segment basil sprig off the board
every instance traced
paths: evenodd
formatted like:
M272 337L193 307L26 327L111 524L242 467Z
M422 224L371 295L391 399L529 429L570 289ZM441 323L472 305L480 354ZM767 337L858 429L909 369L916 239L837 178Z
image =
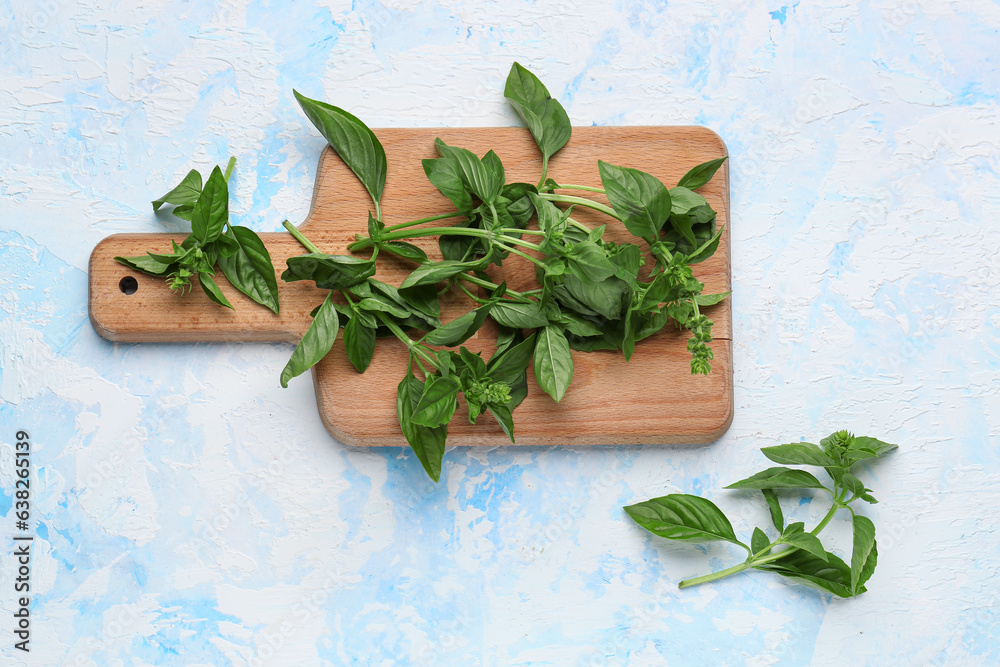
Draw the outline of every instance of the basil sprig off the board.
M406 346L410 356L397 391L397 412L402 432L431 479L439 480L448 426L463 395L471 423L487 411L514 441L513 411L526 396L529 361L539 388L560 402L573 379L573 351L620 350L628 361L638 343L673 322L690 333L691 373L708 374L711 368L711 322L700 308L720 302L727 294L705 295L691 268L716 252L722 232L716 225L716 213L697 189L709 182L726 158L693 166L673 188L639 169L597 161L601 187L557 183L549 172L549 159L569 141L572 127L565 111L535 76L515 62L503 92L532 135L541 153L538 184L508 181L500 157L492 150L482 156L436 139L437 158L422 160L425 175L453 207L436 216L386 225L380 205L388 163L379 139L362 121L342 109L293 92L306 115L361 182L373 200L366 232L347 248L364 256L326 254L287 221L285 226L309 252L289 259L284 281L308 280L332 292L313 312L313 321L281 375L282 386L317 363L331 348L341 327L348 358L360 373L369 366L378 336L394 336ZM521 293L492 281L485 270L513 255L534 264L539 287ZM637 243L605 242L606 224L590 228L572 217L574 208L594 209L635 235ZM375 279L377 254L390 253L413 263L414 268L398 288ZM489 317L500 327L497 347L488 360L462 346ZM439 296L448 289L466 294L471 310L442 326ZM434 261L408 239L436 236L443 260ZM605 194L610 206L586 195Z
M754 528L749 546L737 538L730 521L716 505L707 499L687 494L673 494L624 507L629 516L646 530L668 539L696 542L725 541L741 546L749 555L744 562L721 571L680 582L682 588L712 581L752 568L776 573L841 597L853 597L865 592L865 585L876 567L877 553L874 523L850 505L858 500L876 504L876 499L852 471L861 462L877 459L898 447L871 437L856 437L846 431L839 431L815 444L800 442L761 448L762 453L774 463L823 467L831 481L825 485L808 471L783 466L771 467L725 488L760 490L768 506L777 536L772 540L764 529ZM785 523L778 496L795 489L818 490L830 494L832 506L820 522L810 531L806 531L802 522ZM847 509L852 517L853 545L850 564L827 550L817 536L841 509Z
M114 257L117 261L137 271L165 278L171 290L182 293L192 290L191 280L196 280L210 300L225 307L234 308L214 281L215 265L219 265L228 281L251 299L277 313L279 309L277 280L269 253L257 234L247 227L232 225L229 220L228 201L228 182L235 164L235 158L230 158L225 173L216 165L205 182L198 171L192 169L176 187L152 203L154 212L165 204L173 205L172 214L191 223L192 233L179 245L173 241L171 253L155 253L134 257Z

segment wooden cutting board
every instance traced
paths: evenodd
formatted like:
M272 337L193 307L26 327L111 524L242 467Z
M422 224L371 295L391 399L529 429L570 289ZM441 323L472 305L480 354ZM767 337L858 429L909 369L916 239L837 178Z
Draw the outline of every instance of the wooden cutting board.
M714 322L713 371L708 377L690 375L687 335L670 325L661 333L639 343L629 364L619 352L574 352L575 371L572 383L561 404L554 402L536 386L529 371L529 397L514 411L517 445L563 445L701 443L715 440L728 429L733 416L731 303L728 299L704 310ZM107 339L124 342L285 341L297 343L311 321L308 313L324 299L326 292L304 282L285 283L279 279L280 312L279 316L245 298L218 272L216 278L236 312L211 303L199 289L183 296L170 293L162 279L131 271L112 258L169 251L171 237L180 242L185 235L155 234L116 234L97 244L90 261L90 318L96 330ZM492 147L504 163L508 181L538 182L540 159L529 133L521 128L376 129L388 156L388 178L382 203L385 222L389 225L453 210L450 203L425 179L420 159L435 157L434 137L482 155ZM703 127L574 127L572 140L551 161L549 174L559 182L600 186L597 159L650 172L671 186L692 166L728 154L719 136ZM346 359L340 336L333 350L312 372L319 412L330 433L344 443L360 446L405 446L395 413L395 388L405 372L406 349L394 339L380 339L368 372L359 375ZM325 252L341 255L356 233L365 233L370 199L355 177L329 147L320 156L311 210L300 229ZM717 254L694 269L707 294L730 291L729 163L700 191L718 213L718 223L726 227ZM484 415L472 426L462 406L449 428L449 445L501 445L510 443L490 415ZM287 258L306 252L288 233L261 233L279 275L284 270ZM529 289L535 282L529 262L512 257L504 263L502 278L515 290ZM609 223L606 240L635 241L616 221L578 206L573 217L592 226ZM401 260L380 257L379 279L398 285L413 266ZM465 346L488 357L493 348L495 331L486 327ZM444 322L469 309L465 297L452 297L442 304ZM415 240L433 258L440 258L434 238ZM131 295L123 288L130 276L139 286ZM275 374L274 392L283 391ZM309 382L303 376L291 382Z

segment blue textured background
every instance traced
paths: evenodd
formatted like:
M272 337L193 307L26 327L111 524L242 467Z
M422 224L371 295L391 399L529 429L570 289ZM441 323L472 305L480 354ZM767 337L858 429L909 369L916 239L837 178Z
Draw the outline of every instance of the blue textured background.
M1000 561L1000 397L1000 228L997 38L1000 9L992 2L726 3L631 1L558 5L523 2L146 2L78 3L67 0L0 1L0 513L0 534L12 535L13 432L29 429L35 447L32 665L602 665L997 664L1000 660L997 571ZM87 319L87 262L91 249L109 233L184 230L183 224L153 215L148 204L188 171L237 157L232 216L261 232L306 217L321 141L290 96L293 87L351 110L373 127L515 125L500 92L514 58L540 75L577 125L704 124L721 134L731 150L736 418L728 435L710 446L450 449L441 483L434 488L405 450L351 450L330 438L320 424L308 378L282 391L277 379L292 346L279 344L115 345L96 336ZM680 592L674 582L739 561L734 547L667 544L631 524L619 506L669 492L704 493L729 512L739 534L768 519L758 498L720 488L765 465L759 446L820 437L841 428L898 442L899 452L862 475L883 502L865 509L879 530L879 566L865 596L843 602L759 572ZM0 578L0 657L11 663L24 659L13 647L13 565L5 545ZM785 512L810 523L826 510L806 500ZM850 539L837 520L826 542L843 555Z

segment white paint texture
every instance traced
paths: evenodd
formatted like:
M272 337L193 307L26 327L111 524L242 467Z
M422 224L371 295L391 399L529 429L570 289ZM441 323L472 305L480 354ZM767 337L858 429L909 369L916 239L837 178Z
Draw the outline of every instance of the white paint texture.
M996 43L1000 10L991 2L718 3L623 0L615 3L433 2L76 2L30 0L0 3L0 487L3 534L12 534L13 433L27 428L35 442L32 659L12 649L13 566L0 557L0 654L7 665L604 665L997 664L1000 660L997 571L1000 561L1000 303L1000 202ZM115 345L97 337L87 321L86 265L92 246L110 233L184 230L184 223L151 214L148 202L190 169L238 157L231 211L245 224L266 232L307 213L321 141L290 96L292 87L350 109L374 127L511 125L517 121L501 97L504 75L515 58L540 75L578 125L703 124L721 133L731 152L736 414L730 433L711 446L450 450L442 483L433 487L407 451L348 449L323 431L307 377L282 390L276 381L290 345ZM866 596L842 602L757 572L681 592L674 582L737 562L734 548L670 544L642 533L620 510L621 505L672 491L706 494L732 515L738 533L768 519L757 497L720 490L765 463L757 447L825 435L841 427L900 443L900 451L865 474L881 503L865 510L879 529L879 564ZM788 502L786 513L815 522L825 507ZM828 540L842 555L850 540L838 520Z

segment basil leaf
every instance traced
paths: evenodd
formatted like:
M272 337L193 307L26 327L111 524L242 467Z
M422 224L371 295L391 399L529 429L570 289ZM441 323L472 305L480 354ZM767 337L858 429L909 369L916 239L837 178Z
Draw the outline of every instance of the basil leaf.
M172 214L177 217L191 222L193 215L193 204L185 204L176 207L173 209Z
M725 487L727 489L764 489L787 488L813 488L820 489L825 488L816 477L806 471L781 467L773 467Z
M566 255L570 267L574 268L574 273L586 281L593 283L598 283L616 274L616 267L608 258L603 248L593 241L585 241L573 245Z
M633 520L647 530L657 535L668 539L700 542L720 540L743 546L736 537L730 522L718 507L707 499L687 494L671 494L623 508Z
M364 325L360 318L355 317L350 319L344 327L344 338L346 354L348 359L358 372L363 373L369 365L373 356L376 343L376 329Z
M786 531L779 539L778 541L808 552L825 562L828 562L828 555L819 539L813 534L800 531L790 532Z
M315 365L328 353L335 341L339 326L339 319L337 311L332 301L332 292L330 292L318 310L312 322L281 373L280 380L282 387L287 387L290 379L301 374Z
M421 162L428 179L445 197L449 199L459 212L467 216L471 215L473 208L472 197L462 178L462 170L457 159L450 155L442 158L424 159Z
M436 326L441 325L437 321L440 316L440 301L434 283L430 284L413 286L399 289L398 294L413 310L420 313L428 319L428 321L437 322Z
M769 546L770 542L765 533L759 528L755 527L752 534L751 543L751 548L754 553L759 553Z
M535 193L529 193L529 197L537 213L539 229L546 233L546 242L551 237L556 237L561 236L565 232L568 225L568 213L562 211L551 202L540 198Z
M626 283L616 278L610 278L597 283L586 282L574 274L567 274L564 278L563 287L578 303L584 305L586 310L574 309L583 314L590 314L587 310L600 315L610 320L616 320L621 318L628 301L630 289ZM561 302L568 301L561 297L561 292L557 289L555 293Z
M631 168L615 166L603 161L598 162L601 180L612 207L622 218L623 224L631 233L644 239L652 239L658 236L660 231L671 212L671 196L663 183L650 174Z
M494 417L512 443L515 443L514 434L514 427L512 415L510 407L506 405L501 406L497 405L487 404L487 409Z
M114 257L115 261L135 270L152 275L159 276L165 275L170 272L172 263L165 263L147 254L146 256L128 257L122 257L118 256Z
M696 166L689 170L679 181L678 186L684 187L692 190L696 190L709 182L717 171L727 159L727 157L724 157L706 162Z
M553 326L545 326L538 331L533 357L535 378L539 386L557 402L561 401L572 380L574 364L569 344L563 332Z
M530 195L538 192L536 186L526 183L507 183L502 190L502 196L510 200L505 209L513 220L513 226L520 228L525 228L535 211Z
M851 568L833 553L827 553L827 561L821 559L806 551L795 550L779 560L755 566L759 569L774 572L823 591L845 598L865 591L863 586L855 593L851 587Z
M353 115L344 110L321 101L310 99L293 90L294 94L305 114L354 173L376 203L380 201L385 185L387 166L387 160L383 147L373 132L361 121Z
M776 493L771 489L761 489L763 495L768 505L773 525L780 532L784 532L784 520L783 515Z
M536 333L492 358L487 365L487 373L489 378L495 382L503 382L513 386L517 381L524 374L528 364L532 358L535 345Z
M446 324L430 332L423 338L423 342L430 345L439 345L452 346L461 344L473 336L481 327L490 311L492 304L487 304L466 313Z
M770 460L780 464L802 465L801 464L826 467L839 465L833 459L815 444L801 442L761 448L761 452Z
M222 255L218 261L219 266L228 280L239 290L256 302L269 308L275 313L279 313L279 298L278 287L274 269L269 253L258 235L251 229L241 226L232 226L218 240L227 239L237 247L234 253L228 256Z
M410 310L395 303L383 296L379 295L375 295L362 299L355 305L358 309L371 312L382 312L387 313L397 318L406 318L410 316Z
M287 268L282 274L282 280L289 282L303 280L312 280L320 289L344 289L363 282L375 273L376 266L374 261L351 256L331 255L323 253L309 253L304 255L287 258Z
M202 178L200 173L196 170L191 170L177 186L158 199L152 201L153 210L156 211L165 203L176 205L191 205L198 199L202 191Z
M461 172L464 185L481 200L485 203L493 203L499 195L504 184L502 170L502 165L499 174L496 168L496 163L500 161L491 150L487 155L488 163L485 163L473 153L466 149L448 145L437 137L435 144L440 155L455 160ZM493 158L488 157L493 153Z
M670 213L676 215L687 214L692 210L703 206L707 206L707 200L701 195L685 187L678 186L669 190L670 202Z
M428 261L428 257L422 249L410 243L399 241L380 242L379 248L408 260L418 263L423 263Z
M418 266L402 283L401 289L422 285L432 285L463 272L477 268L480 262L472 261L462 261L444 260L440 262L429 263Z
M221 169L217 165L211 173L200 195L194 205L191 222L192 226L192 236L202 245L212 242L221 234L228 219L228 187Z
M409 371L397 387L397 414L401 429L408 443L420 462L428 476L435 482L439 481L441 472L447 432L446 427L430 428L412 424L411 416L424 388L424 384Z
M410 420L414 425L435 428L447 424L457 408L457 394L461 385L453 378L434 375L426 381L422 394L413 410Z
M199 283L204 291L211 301L218 304L229 308L235 310L213 279L209 273L199 271L198 275Z
M548 319L542 310L540 302L521 302L506 300L499 300L490 311L490 317L500 325L514 329L532 329L548 325Z
M600 327L584 317L574 312L561 312L555 321L563 326L567 332L576 336L585 337L601 336L604 332Z
M851 445L851 450L869 450L873 452L875 457L880 457L898 448L898 445L884 442L875 438L864 436L859 437L855 437Z
M877 560L877 549L875 537L875 528L873 522L866 517L857 514L853 516L853 547L851 565L851 590L854 595L858 595L863 590L863 586L868 580L874 571Z
M571 135L572 126L567 114L561 104L550 96L546 88L536 76L515 62L512 66L505 85L504 96L511 104L515 111L528 128L543 155L543 161L547 163L548 159L567 143Z
M694 299L700 307L711 306L720 302L730 295L731 291L728 292L708 295L701 294L695 295Z

